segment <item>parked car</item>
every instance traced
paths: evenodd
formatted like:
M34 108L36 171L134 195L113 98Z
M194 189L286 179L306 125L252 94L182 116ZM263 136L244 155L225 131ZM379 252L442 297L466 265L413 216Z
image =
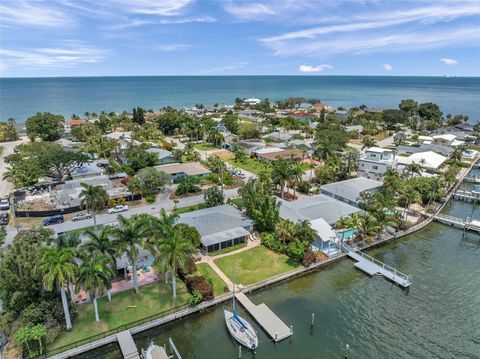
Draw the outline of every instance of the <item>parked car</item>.
M8 210L10 207L10 203L8 199L4 198L0 200L0 209L3 210Z
M92 214L90 213L85 212L77 215L72 218L72 221L77 221L92 218Z
M0 225L8 225L9 221L9 213L3 213L0 217Z
M245 179L246 177L247 176L243 173L242 172L238 172L236 176L240 178L241 179Z
M47 226L64 222L64 218L63 215L54 215L52 216L47 218L43 220L43 225L46 226Z
M116 206L111 208L106 211L110 214L113 214L122 212L130 210L128 209L130 208L126 205L118 205Z

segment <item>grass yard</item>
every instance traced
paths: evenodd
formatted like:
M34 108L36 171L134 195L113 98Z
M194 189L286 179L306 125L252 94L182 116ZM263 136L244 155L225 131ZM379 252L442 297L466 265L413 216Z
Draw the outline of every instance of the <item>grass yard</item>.
M298 264L292 264L288 257L284 255L275 253L263 246L259 246L237 254L227 256L214 260L215 264L232 280L239 284L246 285L252 284L292 270L299 266ZM233 276L234 264L235 266L235 279Z
M261 162L249 157L247 157L244 161L240 162L236 162L232 159L228 160L228 161L231 165L255 174L258 175L262 172L270 170L270 166L262 162Z
M95 320L93 304L87 303L78 305L78 313L73 321L73 330L70 332L63 332L53 343L48 346L50 350L75 342L138 320L170 309L174 307L171 283L167 284L163 282L158 282L140 287L140 294L134 294L132 290L117 293L112 296L112 302L108 302L107 298L103 298L99 300L99 312L100 320L97 324ZM176 307L185 304L190 295L185 285L181 280L177 280L177 294Z
M239 208L241 209L245 208L245 205L243 200L240 196L239 198L231 199L229 201L234 204Z
M217 256L223 254L232 252L242 248L246 247L247 244L245 243L241 243L225 248L221 249L217 251L208 253L210 257L211 256Z
M206 208L206 204L205 203L202 203L194 205L178 208L177 209L172 211L175 214L179 214L186 213L194 211L201 209Z
M227 287L226 283L222 280L214 270L206 263L199 263L201 264L197 264L197 268L198 272L204 276L204 277L209 278L213 281L212 282L214 289L214 293L216 297L221 295L225 293L224 289Z
M216 150L220 149L220 147L212 146L211 144L205 143L196 143L195 145L194 143L194 148L199 149L197 150L205 151Z

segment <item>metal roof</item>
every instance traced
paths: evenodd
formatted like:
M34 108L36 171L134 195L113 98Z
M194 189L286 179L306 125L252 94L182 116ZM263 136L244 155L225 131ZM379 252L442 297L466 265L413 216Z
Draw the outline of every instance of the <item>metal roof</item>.
M327 223L332 224L344 217L361 211L360 209L323 194L313 196L307 197L292 202L288 202L280 199L280 214L281 218L291 220L294 222L301 220L314 220L322 217Z
M202 236L201 241L204 246L207 246L231 240L242 237L248 236L251 233L242 227L237 227L232 229L204 236Z
M332 183L320 186L320 190L323 192L327 192L330 194L338 196L352 202L358 203L359 199L361 193L365 191L376 190L383 186L382 182L370 179L363 177L360 177L351 179Z

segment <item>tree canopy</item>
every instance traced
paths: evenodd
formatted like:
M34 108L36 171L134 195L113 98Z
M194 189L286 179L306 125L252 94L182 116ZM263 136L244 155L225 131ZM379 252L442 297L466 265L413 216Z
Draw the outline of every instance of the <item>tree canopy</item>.
M33 116L28 118L26 121L26 126L27 134L31 140L36 137L40 137L43 141L54 141L59 139L64 129L64 117L60 115L55 115L48 112L42 113L37 113Z

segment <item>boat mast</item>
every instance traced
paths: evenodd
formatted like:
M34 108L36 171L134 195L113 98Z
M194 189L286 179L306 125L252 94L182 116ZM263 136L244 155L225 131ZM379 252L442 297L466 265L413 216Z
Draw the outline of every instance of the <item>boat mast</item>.
M233 279L233 293L232 297L233 303L233 309L234 313L236 309L235 294L235 262L233 262L233 271L232 275Z

